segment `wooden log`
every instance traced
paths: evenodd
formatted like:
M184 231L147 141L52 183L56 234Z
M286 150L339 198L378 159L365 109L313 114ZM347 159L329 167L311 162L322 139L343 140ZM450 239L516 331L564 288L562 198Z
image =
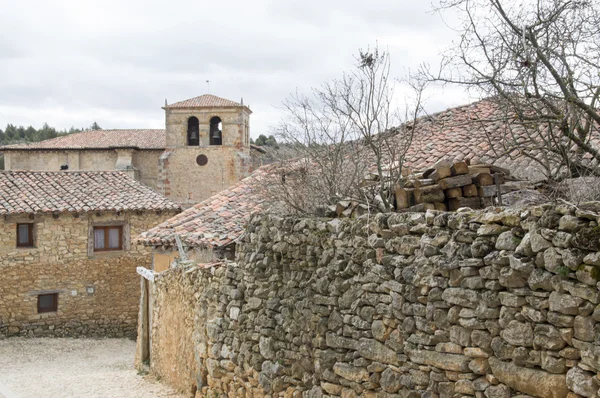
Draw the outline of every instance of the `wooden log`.
M491 172L489 168L481 166L470 166L468 167L469 171L469 175L470 174L484 173L491 174Z
M350 201L342 200L343 201L339 201L336 205L336 210L335 210L337 215L340 216L344 211L350 207L351 203Z
M424 203L422 202L431 203L440 202L444 201L445 197L444 192L438 185L426 186L428 187L417 188L415 191L415 201L418 203Z
M478 190L476 185L475 184L471 184L462 187L462 192L464 197L477 197L478 195Z
M468 166L466 162L455 162L451 167L451 173L453 176L460 175L468 174L469 170Z
M428 175L428 179L429 178L436 182L440 180L451 176L452 175L451 168L446 166L440 166L435 169L432 173Z
M453 188L447 189L444 191L446 199L450 199L460 197L462 196L462 188L460 187L455 187L457 188Z
M352 214L356 206L352 205L349 207L341 213L340 217L344 217L348 218L351 217Z
M410 207L405 209L400 210L397 212L424 212L428 210L434 210L435 208L434 204L430 203L422 203Z
M404 187L407 188L419 188L423 186L428 186L433 185L436 183L431 179L412 179L410 180L406 180L404 183Z
M445 178L438 181L439 186L443 189L447 189L451 188L460 187L471 184L472 182L471 176L467 175L461 175L457 176Z
M473 209L477 209L481 208L481 201L479 197L475 197L467 198L462 197L460 198L456 198L448 200L448 208L450 211L454 211L462 207L468 207Z
M471 176L474 184L478 187L492 185L494 184L494 178L491 174L485 173L478 173Z
M447 207L445 203L441 202L438 202L434 203L434 209L440 211L447 211Z
M489 197L496 196L498 191L496 185L491 185L489 186L483 186L478 188L478 193L479 197ZM510 192L516 189L508 185L500 185L500 192L503 194Z
M401 188L397 184L394 191L396 200L396 209L404 209L409 207L415 204L414 193L414 189Z

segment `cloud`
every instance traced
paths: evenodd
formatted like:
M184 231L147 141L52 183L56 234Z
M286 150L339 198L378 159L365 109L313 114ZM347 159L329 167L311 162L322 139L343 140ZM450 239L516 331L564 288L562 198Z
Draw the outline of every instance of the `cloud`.
M449 42L451 35L439 17L430 13L428 3L408 0L339 0L317 1L313 0L197 1L116 0L86 1L55 0L51 2L32 0L4 4L0 19L0 127L8 123L40 126L45 122L60 128L87 126L96 121L105 128L162 127L164 123L163 105L165 98L171 103L206 93L209 79L211 93L237 101L242 97L253 108L252 136L265 133L283 115L278 108L287 95L297 90L304 92L342 74L352 66L358 49L378 44L391 52L394 76L401 76L422 62L435 62L440 51ZM467 99L463 92L455 90L433 98L433 108L457 105Z

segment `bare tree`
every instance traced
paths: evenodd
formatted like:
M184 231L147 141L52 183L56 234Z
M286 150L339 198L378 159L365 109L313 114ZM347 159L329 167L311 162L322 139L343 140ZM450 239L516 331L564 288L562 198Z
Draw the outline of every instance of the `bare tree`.
M598 173L597 165L600 160L600 115L598 111L600 96L600 5L599 0L527 0L516 3L510 0L440 0L438 11L443 13L448 10L458 13L461 22L458 28L460 40L444 54L439 70L424 66L421 74L430 81L461 84L477 91L479 95L490 96L505 113L502 117L505 123L502 131L487 132L496 140L501 133L502 146L498 155L525 156L539 164L549 178L557 179Z
M391 211L394 207L392 186L400 180L404 156L411 142L417 116L421 110L422 87L414 84L416 95L410 112L405 112L404 119L394 104L394 82L390 77L390 58L388 52L375 50L359 51L356 66L340 78L324 84L309 95L296 94L289 97L283 104L287 114L275 130L281 148L287 148L289 161L281 163L279 173L268 183L271 193L293 210L305 213L315 213L319 208L347 199L369 207L376 206L378 211Z

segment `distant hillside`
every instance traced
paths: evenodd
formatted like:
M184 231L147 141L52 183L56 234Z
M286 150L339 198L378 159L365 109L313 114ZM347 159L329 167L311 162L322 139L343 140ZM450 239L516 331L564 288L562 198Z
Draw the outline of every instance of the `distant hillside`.
M0 129L0 146L23 143L37 142L79 132L90 129L97 130L102 128L95 122L88 128L78 128L72 127L68 130L58 130L55 128L49 126L46 122L39 130L31 126L27 127L8 124L4 130ZM4 170L4 157L0 152L0 170Z

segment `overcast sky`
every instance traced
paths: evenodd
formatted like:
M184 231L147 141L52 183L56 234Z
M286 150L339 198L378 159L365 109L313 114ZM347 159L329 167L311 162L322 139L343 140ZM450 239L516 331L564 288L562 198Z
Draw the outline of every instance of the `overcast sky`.
M422 62L436 63L440 53L455 36L438 15L433 14L428 0L299 0L208 1L100 0L39 0L16 1L1 0L0 25L0 129L9 123L39 127L45 122L58 128L87 127L95 120L104 128L164 128L164 98L172 103L208 92L206 80L210 80L210 93L236 101L242 97L254 112L251 118L252 136L269 132L269 127L282 118L281 103L293 91L307 92L325 81L338 77L352 66L358 49L372 46L376 42L391 53L393 76L401 77ZM431 112L468 102L469 98L460 89L430 90L427 108Z

